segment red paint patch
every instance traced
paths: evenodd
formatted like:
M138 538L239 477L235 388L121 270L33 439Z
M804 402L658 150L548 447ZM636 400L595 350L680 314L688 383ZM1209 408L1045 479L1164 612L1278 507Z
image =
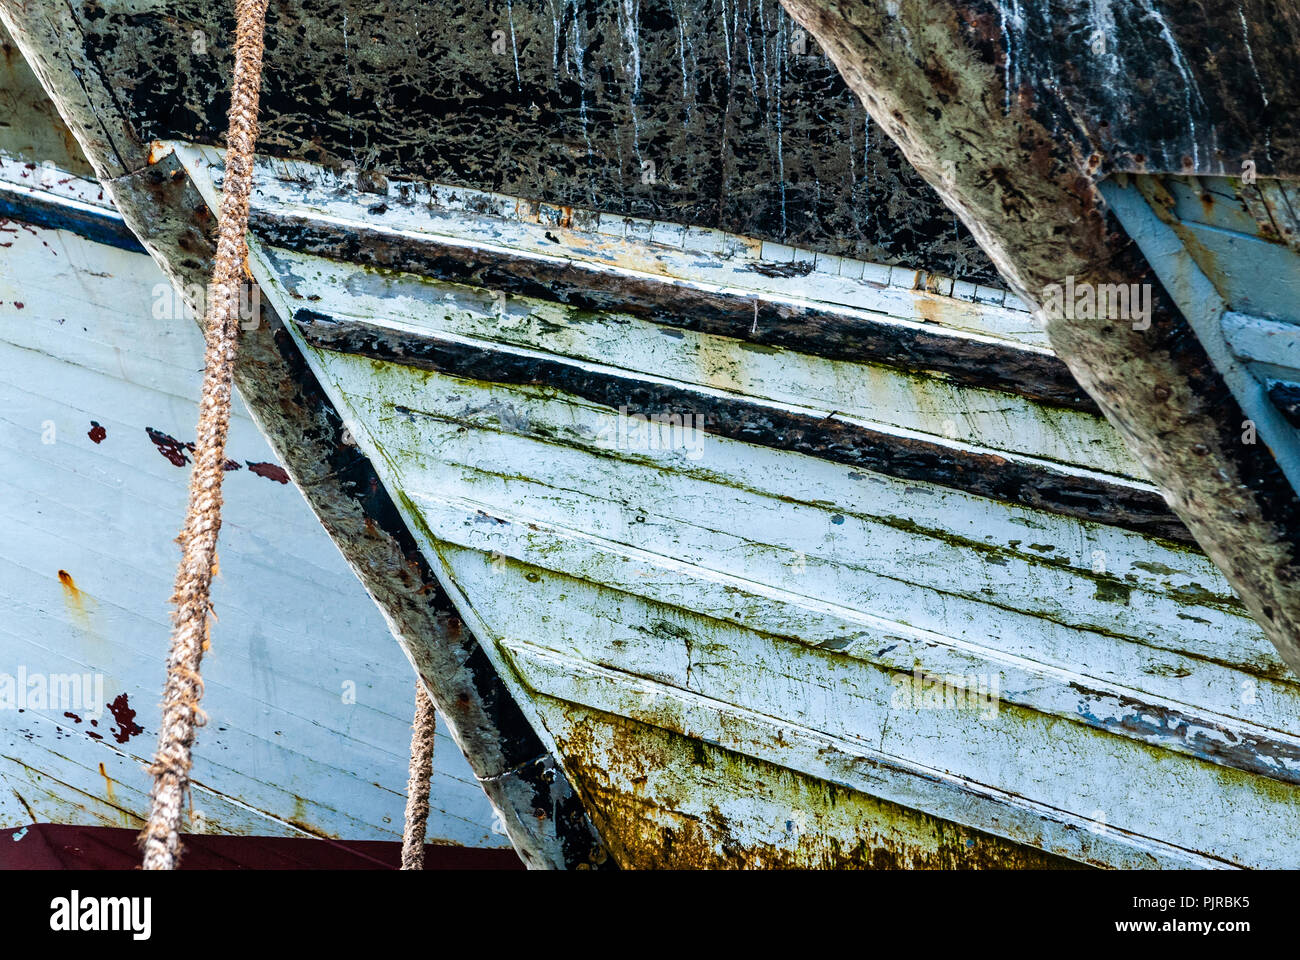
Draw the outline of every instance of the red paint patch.
M106 429L96 421L91 421L92 427L88 432L88 436L94 443L99 444L106 438Z
M130 708L127 693L122 693L113 701L107 705L120 729L113 731L114 738L119 745L128 742L132 736L137 735L144 732L143 728L135 722L136 711Z
M146 432L161 454L175 466L182 467L190 462L186 454L193 454L196 450L196 445L191 442L183 442L150 427L146 427ZM227 472L242 469L237 461L226 459L223 465L223 470Z
M289 483L290 477L284 469L277 465L265 462L247 462L248 470L257 475L284 484Z
M193 452L194 444L179 441L174 438L151 427L146 427L146 433L158 449L159 453L176 467L184 467L189 461L185 451Z

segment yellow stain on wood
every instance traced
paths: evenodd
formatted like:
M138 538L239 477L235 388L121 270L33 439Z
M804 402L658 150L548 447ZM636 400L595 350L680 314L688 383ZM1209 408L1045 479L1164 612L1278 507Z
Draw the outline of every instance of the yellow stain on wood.
M716 869L720 868L1011 869L1078 868L1083 866L1032 847L986 833L636 721L543 698L555 710L548 721L563 753L564 766L612 853L624 868Z
M90 615L95 605L94 599L80 589L71 575L65 570L61 569L56 574L62 588L65 602L71 620L91 639L99 639L98 633L95 629Z
M111 803L115 802L113 783L112 779L107 772L103 762L99 762L98 767L99 774L104 778L106 786L105 789L105 797Z
M79 589L71 575L65 570L60 569L57 574L60 583L63 589L65 600L75 619L79 621L85 621L87 616L86 607L86 595Z

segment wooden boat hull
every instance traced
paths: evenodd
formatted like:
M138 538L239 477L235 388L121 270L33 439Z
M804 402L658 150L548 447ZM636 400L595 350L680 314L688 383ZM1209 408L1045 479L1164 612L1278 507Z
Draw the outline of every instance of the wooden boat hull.
M30 863L44 823L68 827L47 844L113 852L107 864L121 866L132 844L95 841L96 828L140 828L148 808L148 781L142 771L155 745L162 668L158 657L169 636L167 599L178 553L173 540L184 508L202 355L200 331L177 310L185 306L94 182L76 174L89 168L55 135L57 118L19 59L6 69L0 95L14 106L0 148L0 599L0 830L6 830L0 866ZM222 632L205 665L207 723L196 760L187 833L294 840L258 862L255 843L214 845L204 863L314 863L314 841L367 841L355 853L334 847L335 863L374 867L402 834L413 674L377 611L285 473L241 402L235 402L216 604ZM439 734L428 836L433 844L509 851L508 839L444 724Z
M308 44L273 24L273 36L311 61L286 65L285 87L306 92L307 108L271 96L251 221L250 260L274 332L253 331L241 385L275 438L307 436L317 447L283 455L310 497L344 446L393 508L382 524L348 525L333 496L313 504L389 616L486 786L521 771L517 791L493 794L513 839L535 865L1276 867L1295 865L1299 690L1285 662L1015 296L1005 291L959 230L941 237L929 196L866 157L843 132L872 129L819 70L785 57L791 26L769 3L724 5L726 63L725 124L707 124L712 95L685 57L700 10L664 10L648 41L626 34L591 88L560 76L560 40L581 82L588 63L578 11L554 23L551 74L535 46L514 60L514 94L498 96L481 138L463 135L400 20L390 38L419 95L397 132L386 86L356 76L350 39L322 27ZM42 20L1 2L135 229L181 285L202 280L220 175L207 66L170 81L180 103L159 112L147 82L113 104L105 79L143 69L136 43L104 44L104 36L175 36L172 21L127 12L99 26L51 6ZM640 55L681 66L682 102L641 115ZM642 144L677 145L680 170L656 193ZM399 545L409 577L366 561L375 525ZM459 98L509 63L468 57L452 85ZM310 383L312 414L283 417L277 375L290 393ZM313 92L323 77L350 91L343 122ZM613 120L606 152L583 146L593 110ZM855 208L853 191L864 184L893 233ZM568 140L531 135L557 115L576 123ZM499 176L474 156L489 141L510 168ZM787 159L809 206L791 217ZM594 22L620 22L617 4L592 4ZM67 54L61 30L96 40ZM343 432L301 430L317 414ZM430 618L411 595L447 602ZM785 123L809 134L794 151ZM386 26L366 46L378 57Z
M457 191L454 207L408 183L391 183L379 204L320 168L267 161L254 199L252 268L390 489L461 612L561 762L614 856L626 866L1283 866L1288 855L1276 839L1295 813L1294 687L1285 668L1212 565L1190 543L1103 419L1081 406L961 383L946 375L817 354L813 340L794 350L759 346L773 303L795 315L821 310L880 326L919 324L961 349L982 343L1001 370L1050 365L1027 311L928 291L879 283L879 267L836 259L833 272L765 278L763 245L715 234L696 247L654 241L657 225L617 224L612 235L549 222L540 208ZM646 312L656 284L747 305L758 320L725 336ZM562 250L565 297L511 285ZM219 155L178 145L180 161L213 203ZM461 263L492 261L498 272L442 279L434 251L459 244ZM642 281L627 309L588 307L612 277ZM349 259L330 259L331 243L349 244ZM1261 830L1224 829L1246 817ZM676 414L657 426L635 417Z

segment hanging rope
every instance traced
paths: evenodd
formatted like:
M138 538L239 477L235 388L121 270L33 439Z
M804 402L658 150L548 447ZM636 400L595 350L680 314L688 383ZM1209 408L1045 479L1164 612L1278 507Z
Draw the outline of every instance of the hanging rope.
M415 712L414 716L401 866L402 870L424 870L424 843L430 806L429 801L434 754L434 742L436 727L436 710L421 681L417 680Z
M150 817L141 835L144 869L175 869L181 850L179 833L196 726L202 725L200 664L210 636L210 585L217 568L216 546L221 520L221 489L230 412L232 371L238 343L239 295L247 257L246 232L253 165L267 0L235 0L237 31L224 186L218 226L218 242L204 323L206 344L204 377L186 522L178 540L183 550L172 599L176 605L156 758L149 769L154 778Z

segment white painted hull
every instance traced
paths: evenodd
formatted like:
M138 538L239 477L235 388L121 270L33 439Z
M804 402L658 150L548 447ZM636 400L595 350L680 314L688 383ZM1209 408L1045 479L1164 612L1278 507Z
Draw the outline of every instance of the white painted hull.
M624 865L1096 865L1118 867L1296 867L1300 795L1300 688L1211 562L1194 547L1151 534L1160 507L1100 519L1107 497L1141 505L1159 501L1113 432L1098 415L884 366L766 347L612 311L594 314L540 299L332 259L267 238L253 241L252 269L379 471L465 618L578 791L611 850ZM435 243L553 262L557 277L577 263L607 274L629 269L667 283L839 308L1032 352L1040 342L1027 316L946 285L944 296L861 280L870 264L770 283L750 269L764 257L646 241L654 226L613 238L560 225L534 207L495 217L390 184L385 208L312 167L264 165L253 207L388 251ZM607 383L610 389L673 391L706 409L752 410L753 430L706 418L703 435L660 446L633 442L616 403L590 398ZM1049 478L1080 495L1043 504L1051 485L991 497L973 474L907 475L908 455L920 443L960 463ZM774 441L760 419L845 424L846 436L885 437L893 453L862 467L839 447L807 454L793 428ZM212 203L216 153L183 149L182 160ZM493 378L467 375L471 368L516 371Z
M71 673L97 676L104 699L36 706L16 701L0 711L0 829L39 822L138 828L148 807L146 764L154 748L170 613L168 598L179 552L174 542L185 508L188 466L171 463L146 430L184 441L193 437L202 364L202 340L194 324L171 314L168 282L149 256L85 239L73 232L7 221L0 228L0 540L0 675L39 677ZM381 616L294 486L276 481L276 458L238 400L228 450L241 467L227 475L215 608L220 621L204 665L206 714L195 755L191 833L396 841L402 836L414 677ZM489 804L455 743L439 729L428 836L431 843L509 849ZM5 161L0 176L108 209L98 185ZM124 696L141 731L122 726L106 706Z

